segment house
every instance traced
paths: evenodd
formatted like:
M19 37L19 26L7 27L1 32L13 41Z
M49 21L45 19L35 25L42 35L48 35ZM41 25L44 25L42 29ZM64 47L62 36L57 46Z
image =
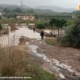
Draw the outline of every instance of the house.
M17 18L18 19L27 20L34 21L35 20L35 16L33 15L17 15L16 19Z

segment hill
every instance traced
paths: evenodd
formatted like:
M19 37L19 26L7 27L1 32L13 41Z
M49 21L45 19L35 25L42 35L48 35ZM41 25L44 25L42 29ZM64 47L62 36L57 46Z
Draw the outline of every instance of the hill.
M72 12L77 10L78 9L70 8L65 8L57 6L37 6L33 9L41 9L43 10L47 9L57 12Z
M22 8L20 7L22 6L11 4L0 4L0 8L2 9L6 8L11 9ZM24 9L30 9L32 8L24 5L22 7Z

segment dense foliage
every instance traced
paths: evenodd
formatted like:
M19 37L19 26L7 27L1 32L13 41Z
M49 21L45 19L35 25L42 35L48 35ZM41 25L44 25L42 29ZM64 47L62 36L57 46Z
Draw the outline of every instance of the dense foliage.
M62 19L58 19L54 18L50 20L50 25L54 25L58 28L59 28L63 27L66 23L66 20Z
M2 30L2 26L0 22L0 30Z
M6 7L2 8L3 12L7 14L26 14L31 15L29 14L34 15L37 17L35 18L41 18L41 19L45 18L48 19L55 18L59 18L62 19L60 18L68 19L72 19L72 14L74 13L65 13L67 12L63 13L55 12L51 10L45 9L46 10L39 9L35 9L23 7L24 8L17 6L19 7L13 6L15 7L11 6L13 7ZM7 16L7 15L6 14L6 16ZM36 16L36 15L37 15L38 16Z
M80 11L77 15L77 17L74 22L74 25L73 26L69 26L66 28L65 35L66 33L65 37L62 38L61 42L62 46L68 46L78 48L80 48Z
M36 28L41 29L45 29L45 24L41 22L37 22L36 24Z
M50 20L50 24L53 28L55 26L58 30L58 39L59 37L59 28L62 28L67 22L67 21L63 19L58 19L54 18Z

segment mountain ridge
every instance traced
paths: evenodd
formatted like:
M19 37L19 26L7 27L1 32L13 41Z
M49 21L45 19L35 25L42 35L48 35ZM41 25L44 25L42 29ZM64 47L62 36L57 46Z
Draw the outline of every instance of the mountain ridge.
M49 12L49 9L51 13L51 11L56 12L70 12L77 11L77 9L73 8L65 8L58 6L50 5L52 6L42 6L44 5L33 7L34 8L24 5L23 4L22 8L25 9L34 9L35 11L35 9L48 10ZM0 4L0 8L4 9L5 8L13 9L17 8L21 8L21 7L20 5L10 4Z
M77 9L73 8L65 8L58 6L53 6L55 5L51 6L45 6L41 5L43 6L37 6L33 8L36 9L48 9L52 10L56 12L70 12L77 11Z

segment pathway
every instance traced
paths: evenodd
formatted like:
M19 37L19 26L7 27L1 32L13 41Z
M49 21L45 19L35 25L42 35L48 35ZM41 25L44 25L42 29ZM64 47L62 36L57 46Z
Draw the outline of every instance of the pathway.
M69 56L69 53L67 54L65 53L64 55L64 52L62 52L68 50L68 49L63 48L63 49L53 46L48 45L44 42L42 42L39 40L33 40L27 45L32 49L33 53L31 54L33 54L40 58L44 60L44 65L45 65L48 70L49 68L48 72L50 69L50 72L57 74L61 79L68 80L80 80L80 72L76 71L74 67L73 65L75 65L76 67L75 62L71 64L73 64L72 66L68 64L71 62L68 63L63 62L65 61L68 61L68 59L69 59L70 62L70 59L73 59L71 60L72 62L76 60L75 58L75 54L74 57L71 53ZM64 58L66 57L70 57L68 58ZM78 64L78 66L77 69L79 66ZM68 51L66 51L68 52L70 52Z

